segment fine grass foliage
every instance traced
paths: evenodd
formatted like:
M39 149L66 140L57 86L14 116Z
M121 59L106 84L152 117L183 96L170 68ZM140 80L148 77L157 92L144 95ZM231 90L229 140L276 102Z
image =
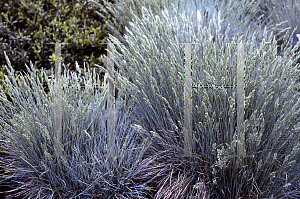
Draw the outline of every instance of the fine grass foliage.
M270 22L265 25L270 29L273 25L277 24L275 28L273 29L277 36L277 40L279 45L283 45L282 43L283 37L287 31L293 38L293 36L292 32L295 33L299 33L300 31L300 1L296 0L278 0L266 1L266 0L259 3L264 6L263 7L267 8L266 16L267 14ZM300 59L298 59L296 63L300 63ZM281 52L278 48L278 54L282 53ZM300 50L298 47L297 51L299 51ZM289 42L288 45L290 44Z
M215 1L188 2L191 9L195 5L195 10L182 7L179 0L173 4L161 4L168 1L153 1L148 5L157 6L157 10L144 6L139 9L137 1L131 9L114 11L130 19L124 22L125 35L110 35L108 40L114 44L114 62L119 70L115 72L116 86L120 92L116 102L116 131L115 142L116 158L108 159L106 155L106 121L105 94L107 90L106 77L101 88L96 93L92 86L81 90L80 85L100 85L99 76L84 66L84 77L64 71L62 77L63 90L62 103L62 157L56 157L54 151L54 124L55 118L53 77L49 82L43 72L50 91L48 95L44 92L42 78L31 63L30 68L26 65L29 74L16 76L5 52L7 64L4 84L12 100L8 100L2 88L0 96L0 119L1 153L5 153L6 157L1 158L0 165L5 171L0 182L15 181L18 186L9 195L14 197L29 198L171 198L300 198L299 182L300 157L299 93L296 91L300 83L296 81L299 76L299 66L296 62L300 55L296 50L299 46L292 48L288 39L288 32L284 30L282 53L278 57L275 33L269 28L255 27L251 17L258 13L255 9L260 1L239 1L227 0L219 4ZM237 43L246 41L245 48L245 138L246 158L237 157L236 133L237 113L236 107L237 77L236 71ZM184 115L185 47L182 42L198 43L192 45L192 79L194 88L192 90L192 115L193 157L182 157L184 150L184 138L183 133ZM230 87L204 88L200 85L227 85ZM104 67L94 64L106 73L107 63L104 58ZM232 12L232 8L242 8L236 12ZM139 1L145 5L145 1Z
M161 18L163 17L163 10L166 8L169 12L170 16L177 15L177 13L183 14L187 17L189 17L193 11L193 23L194 31L198 32L197 18L201 17L204 25L207 27L211 20L219 24L220 22L220 28L222 33L232 37L236 36L238 34L246 34L250 26L250 32L261 30L263 25L267 23L268 18L266 19L265 13L261 13L259 6L262 4L261 1L253 0L189 0L185 1L179 0L153 0L149 1L139 0L119 0L110 7L106 6L117 20L121 27L116 27L109 21L105 22L108 28L114 33L114 37L118 38L122 43L128 47L126 40L119 30L126 35L128 35L126 28L132 31L129 25L134 19L134 15L141 19L143 18L142 9L140 8L144 7L150 10L154 16L157 15ZM277 26L272 26L269 24L269 30L274 30ZM260 41L263 39L261 34L259 40ZM214 31L212 36L215 36L216 32ZM97 3L92 0L88 0L91 2ZM105 8L100 9L101 11Z
M106 82L98 92L94 93L93 87L87 87L84 92L80 91L80 76L64 71L62 75L62 86L71 85L68 88L64 87L62 94L62 157L56 157L54 151L54 122L55 118L54 99L54 84L52 78L50 82L43 73L50 89L50 96L48 97L43 89L41 80L32 64L30 69L26 64L29 74L20 76L20 81L16 82L14 71L5 53L8 65L7 70L9 75L5 77L4 83L8 90L13 102L8 101L2 89L0 98L1 106L0 114L1 152L7 155L1 159L1 166L5 171L0 182L13 181L18 184L13 191L7 194L12 197L31 198L145 198L150 188L145 186L139 181L135 181L136 176L141 176L147 166L152 160L148 159L142 160L143 154L152 140L147 139L138 144L136 137L138 136L137 131L129 129L130 113L122 106L121 97L116 100L116 108L122 112L116 114L116 131L115 142L116 158L107 160L106 134L105 130L106 114L105 105ZM82 81L85 85L100 85L99 75L83 67L85 75Z
M133 20L126 29L127 33L124 37L126 45L111 34L108 40L114 43L116 48L114 60L122 75L127 78L132 79L132 83L128 81L123 81L123 88L131 94L131 101L135 106L134 115L135 121L139 126L142 140L149 137L153 139L151 146L145 153L145 157L153 157L152 168L148 168L150 173L161 173L156 176L152 175L149 186L157 188L152 198L295 198L300 197L299 182L300 153L299 146L299 94L295 89L300 85L296 81L299 75L298 64L294 64L300 56L289 44L285 46L282 56L277 56L277 44L274 34L266 28L252 32L250 26L244 34L231 37L227 34L222 34L221 27L227 26L225 21L212 20L207 24L201 20L197 20L198 32L194 33L193 14L188 17L174 9L172 16L166 8L160 16L153 14L151 10L144 7L140 10L143 14L142 18L131 12ZM229 88L204 88L200 86L193 88L192 97L192 113L193 153L199 157L179 157L184 151L183 131L184 111L184 52L185 46L177 44L183 42L202 43L192 45L192 77L193 85L229 85ZM237 43L246 41L245 48L245 136L246 158L236 157L237 148L236 143L236 92L237 76L236 72L237 58ZM288 33L284 38L284 43L288 44Z
M265 6L267 9L267 15L269 15L269 19L270 23L268 26L271 24L280 24L276 30L279 32L283 30L288 30L290 34L291 34L295 27L296 29L296 33L300 31L300 2L296 0L273 0L271 1L262 1L261 4Z

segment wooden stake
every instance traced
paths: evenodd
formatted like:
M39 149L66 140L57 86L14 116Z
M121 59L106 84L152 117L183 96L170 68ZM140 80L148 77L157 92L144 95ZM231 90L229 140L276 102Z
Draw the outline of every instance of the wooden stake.
M54 112L55 116L54 127L55 134L54 141L55 141L54 146L54 151L57 158L62 156L62 151L63 147L62 142L62 108L61 104L62 98L61 79L61 43L57 42L55 44L55 78L56 82L55 83L54 102ZM54 44L52 43L47 43L50 44Z
M185 105L184 120L184 155L187 156L191 157L192 155L192 126L191 113L192 107L191 109L192 104L191 93L192 88L191 81L191 45L190 43L186 43L185 47L185 88L184 101Z
M56 138L55 149L57 157L60 157L62 152L61 139L62 141L61 135L62 137L62 115L61 98L62 94L61 87L61 47L60 43L56 43L55 46L55 77L56 81L55 86L54 100L55 112L55 116Z
M115 135L115 89L114 82L109 79L108 80L108 87L107 106L108 110L107 119L108 119L107 123L107 135L108 149L107 156L113 158L115 155L115 141L114 143ZM107 72L108 70L108 75L113 81L114 79L114 70L113 51L113 47L112 43L108 43L108 59L107 61L108 65Z
M237 107L237 140L238 144L237 149L238 157L244 157L246 156L245 145L244 122L244 117L245 97L245 84L244 79L245 75L244 66L244 46L242 42L241 41L238 45L237 52Z

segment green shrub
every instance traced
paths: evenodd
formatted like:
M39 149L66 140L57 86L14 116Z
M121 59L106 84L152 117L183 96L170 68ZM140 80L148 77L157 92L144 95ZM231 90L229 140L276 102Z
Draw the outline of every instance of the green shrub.
M263 32L251 32L250 26L246 33L232 37L227 34L222 35L221 28L228 25L216 19L211 21L207 27L204 21L197 21L198 33L194 32L192 16L187 18L183 15L176 14L176 8L171 16L166 11L161 14L165 17L154 16L150 9L141 8L143 14L142 19L131 11L134 19L126 28L127 33L124 38L127 45L122 44L117 38L111 35L108 40L114 43L116 48L115 62L120 74L127 78L131 78L133 83L123 81L124 89L131 94L131 101L135 107L134 115L136 123L140 125L142 138L153 138L152 146L145 153L145 157L152 157L154 161L149 167L149 187L157 187L152 198L186 198L190 197L223 198L295 198L300 197L299 184L300 151L299 146L299 94L295 90L300 84L295 82L299 75L298 64L294 64L300 56L290 45L284 49L281 57L277 57L277 43L273 33L265 28ZM187 41L203 45L192 45L192 78L194 83L204 85L236 85L237 81L235 69L236 63L236 43L240 42L243 37L243 42L252 43L245 45L245 138L246 152L248 156L242 162L235 156L236 148L235 135L237 118L236 113L235 88L206 89L202 88L193 89L192 100L193 152L201 156L198 158L178 158L178 153L183 154L184 88L184 46L176 44ZM287 33L284 38L284 44L288 44Z
M49 70L54 67L54 45L49 43L63 42L68 44L62 45L62 57L64 62L69 70L75 70L74 66L76 60L82 67L84 62L89 62L90 67L94 69L94 63L102 65L103 64L100 58L102 54L106 54L106 45L100 45L105 42L109 32L110 32L105 24L105 20L114 23L115 19L111 16L109 11L105 11L100 10L97 15L94 5L89 3L75 0L62 1L46 0L10 0L9 2L5 1L0 1L0 45L2 50L0 53L0 65L2 69L6 63L3 51L6 51L9 58L16 71L25 72L25 64L29 65L29 61L33 62L41 78L40 69ZM100 0L99 4L107 5L106 1ZM42 85L47 93L49 90L46 85ZM0 81L0 86L6 91L1 82ZM6 75L7 71L1 71ZM101 74L101 80L105 74ZM105 17L102 19L98 14Z

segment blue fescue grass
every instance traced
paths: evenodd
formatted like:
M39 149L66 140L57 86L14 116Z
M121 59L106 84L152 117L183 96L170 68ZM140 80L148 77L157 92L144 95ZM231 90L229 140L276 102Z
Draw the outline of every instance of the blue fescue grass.
M277 44L273 33L265 29L252 32L253 28L249 27L247 33L233 37L222 34L220 27L227 26L217 19L211 21L207 27L201 20L197 22L198 33L194 33L194 25L189 17L182 15L170 15L165 11L162 17L152 15L150 9L142 8L143 17L136 16L131 12L134 19L126 29L128 34L124 37L126 45L122 44L117 38L111 35L109 40L114 43L116 48L115 57L116 66L120 69L121 74L133 80L123 87L132 93L132 100L135 104L136 123L140 124L142 138L154 138L151 146L145 154L145 158L160 154L153 163L152 172L160 170L161 175L153 177L149 186L158 187L152 198L183 198L187 197L206 198L293 198L300 197L299 180L300 153L299 146L299 93L295 92L299 85L296 81L299 74L298 65L296 61L300 56L295 50L299 44L294 49L289 44L282 50L283 54L279 57L276 52ZM246 149L247 157L241 161L236 155L235 133L236 129L236 108L235 101L236 89L232 88L212 89L198 88L193 90L193 104L192 113L194 152L199 158L180 158L177 154L183 154L184 88L184 47L180 47L177 43L186 41L203 44L192 46L192 66L193 82L203 85L236 85L237 80L235 71L236 61L236 44L242 40L250 44L245 46L245 98L245 123ZM284 38L284 43L288 44L291 40L287 41L287 33Z
M10 70L5 82L14 103L9 102L1 89L0 123L2 142L1 150L9 156L0 162L5 169L5 178L18 182L19 187L11 195L29 198L198 198L300 198L299 180L300 152L299 95L296 91L299 85L296 81L299 71L295 60L299 59L300 54L295 52L297 48L288 47L287 32L284 37L284 49L279 57L276 51L276 40L273 32L253 25L252 17L256 14L259 1L251 1L245 6L246 1L231 1L225 1L217 8L214 2L196 6L197 13L203 20L195 22L190 9L185 10L177 1L176 6L167 5L168 13L157 8L157 16L152 15L149 8L123 10L135 21L128 20L126 35L121 39L112 36L108 39L116 45L115 62L120 71L116 73L116 85L120 91L117 101L116 138L116 150L119 157L112 160L106 158L105 111L104 86L99 93L94 94L93 89L85 89L84 94L77 89L79 77L75 74L71 77L64 71L62 85L70 84L76 87L63 90L63 155L57 159L54 155L54 134L53 80L47 83L50 89L50 96L47 98L31 63L28 76L21 76L20 81L16 82L13 70L6 56ZM193 83L205 85L236 85L236 44L242 40L250 44L245 46L245 123L246 151L247 157L241 160L236 155L235 135L236 131L236 88L213 89L199 88L193 89L192 105L193 153L198 157L178 157L184 153L183 133L184 109L184 47L180 47L177 43L186 41L203 44L192 46L192 65ZM100 84L99 80L94 73L85 70L85 84ZM116 9L120 16L127 17L121 9ZM233 13L231 8L243 8L237 13Z
M54 130L53 81L47 83L50 89L50 95L48 99L32 64L30 69L26 66L30 75L20 76L20 81L16 82L14 78L14 72L7 57L9 77L6 76L5 83L13 100L11 104L1 89L1 128L2 142L1 151L7 154L6 158L1 161L1 165L5 170L4 180L16 181L19 185L10 195L14 197L39 198L145 198L150 188L134 180L136 176L140 176L151 161L150 159L142 161L141 157L151 141L148 139L137 145L136 139L137 133L129 128L129 111L121 107L123 101L117 100L117 109L123 111L117 114L116 123L116 152L119 157L112 160L106 158L106 146L105 125L106 115L104 107L106 87L102 88L102 92L95 94L93 89L86 88L84 92L74 92L79 86L78 78L75 74L71 76L64 71L62 79L62 85L74 85L75 89L64 89L62 100L63 113L62 122L62 133L63 155L57 159L54 153ZM100 84L99 76L85 70L85 76L84 83L88 85ZM7 108L16 109L12 112L12 116L8 116L4 108L4 103Z

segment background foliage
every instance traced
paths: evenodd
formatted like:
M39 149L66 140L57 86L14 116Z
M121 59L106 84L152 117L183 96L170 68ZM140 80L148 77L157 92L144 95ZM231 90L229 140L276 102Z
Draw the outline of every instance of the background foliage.
M70 71L75 71L75 62L76 60L83 69L83 63L87 62L92 69L95 63L102 65L101 55L106 54L106 45L100 45L105 42L109 31L104 21L110 21L117 29L118 25L115 25L115 19L109 15L109 11L98 10L98 15L95 11L96 7L86 1L72 0L65 1L43 0L12 0L6 1L0 0L0 12L1 16L0 25L0 44L1 48L0 59L0 66L7 64L4 58L3 51L6 51L9 58L16 71L21 72L26 72L25 64L29 65L31 60L39 72L42 67L48 72L52 68L54 68L55 55L54 48L54 44L45 44L48 43L55 43L56 41L69 44L62 45L62 63L69 63L65 65ZM1 79L8 73L1 67ZM99 3L109 6L107 1L100 0ZM49 89L44 83L44 87L47 93ZM104 74L103 72L100 77L103 81ZM1 87L5 89L1 83Z

